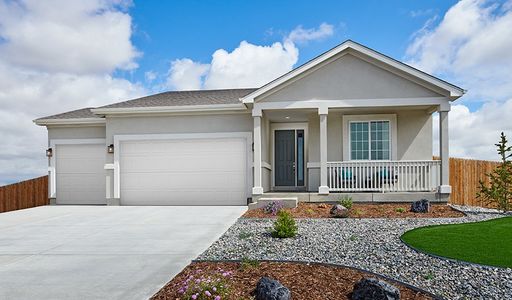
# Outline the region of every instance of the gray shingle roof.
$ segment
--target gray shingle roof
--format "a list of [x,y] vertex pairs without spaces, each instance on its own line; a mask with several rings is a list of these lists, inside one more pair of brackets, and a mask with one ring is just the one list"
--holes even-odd
[[71,119],[92,118],[96,118],[101,119],[101,117],[92,113],[91,110],[93,108],[82,108],[84,109],[80,109],[66,112],[58,114],[40,118],[36,119],[39,120],[60,119]]
[[[256,90],[255,88],[245,88],[243,89],[202,90],[190,91],[173,91],[160,93],[126,101],[98,107],[102,109],[107,108],[154,107],[175,106],[198,105],[233,104],[241,103],[238,99]],[[92,113],[90,108],[85,108],[76,110],[37,119],[37,120],[60,119],[97,118],[102,118]]]
[[250,89],[234,89],[212,90],[180,91],[171,91],[126,101],[112,104],[100,107],[101,109],[108,108],[148,107],[174,106],[197,105],[231,104],[237,104],[242,102],[238,99],[256,90],[254,87]]

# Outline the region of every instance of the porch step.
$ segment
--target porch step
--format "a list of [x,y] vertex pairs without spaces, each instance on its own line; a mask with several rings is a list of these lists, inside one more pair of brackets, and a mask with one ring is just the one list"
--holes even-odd
[[312,193],[306,192],[265,192],[263,195],[253,196],[253,201],[258,201],[258,199],[263,198],[270,198],[275,200],[279,200],[281,198],[297,198],[299,202],[309,202],[310,200],[310,194]]
[[286,209],[287,208],[296,208],[298,205],[298,198],[296,197],[286,197],[266,198],[261,197],[257,199],[257,202],[250,203],[248,206],[248,209],[251,210],[265,207],[268,204],[274,201],[280,201]]

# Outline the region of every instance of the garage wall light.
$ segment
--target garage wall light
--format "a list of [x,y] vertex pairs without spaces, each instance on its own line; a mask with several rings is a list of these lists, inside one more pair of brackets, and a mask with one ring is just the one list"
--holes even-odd
[[107,147],[107,152],[111,154],[114,153],[114,146],[115,145],[111,144]]
[[46,155],[48,158],[52,157],[53,153],[52,148],[48,148],[46,151]]

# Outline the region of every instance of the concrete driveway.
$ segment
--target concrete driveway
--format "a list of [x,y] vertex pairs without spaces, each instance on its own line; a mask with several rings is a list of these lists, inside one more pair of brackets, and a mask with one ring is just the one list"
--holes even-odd
[[79,206],[47,206],[0,214],[0,299],[146,299],[152,295],[222,234],[245,211],[247,207],[135,207]]

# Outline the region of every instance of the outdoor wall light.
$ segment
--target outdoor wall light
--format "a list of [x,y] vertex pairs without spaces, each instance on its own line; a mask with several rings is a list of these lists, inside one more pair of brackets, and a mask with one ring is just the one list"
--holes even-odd
[[52,148],[48,148],[46,151],[46,155],[48,158],[52,157],[53,153]]
[[114,146],[115,145],[111,144],[107,147],[107,152],[111,154],[114,153]]

